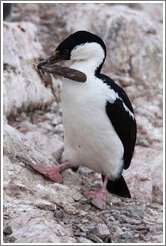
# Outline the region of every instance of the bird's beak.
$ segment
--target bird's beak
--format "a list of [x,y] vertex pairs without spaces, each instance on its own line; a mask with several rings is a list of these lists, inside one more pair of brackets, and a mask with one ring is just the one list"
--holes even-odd
[[57,50],[55,50],[51,56],[41,61],[37,66],[37,67],[39,70],[41,66],[48,64],[54,64],[62,60],[65,60],[66,56],[65,58],[65,55],[59,53],[61,52]]

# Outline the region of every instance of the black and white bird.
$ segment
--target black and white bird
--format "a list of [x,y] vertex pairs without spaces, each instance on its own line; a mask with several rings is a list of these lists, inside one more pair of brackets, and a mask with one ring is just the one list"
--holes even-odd
[[63,122],[64,126],[64,143],[66,156],[68,161],[57,167],[49,168],[45,168],[34,165],[30,165],[35,169],[54,180],[61,183],[62,179],[60,172],[68,168],[82,166],[87,167],[101,174],[104,182],[103,187],[99,190],[90,190],[83,193],[88,200],[94,205],[100,209],[104,209],[106,205],[106,189],[110,192],[123,197],[131,197],[126,183],[122,175],[123,169],[127,169],[130,165],[134,150],[136,139],[136,121],[131,103],[126,93],[109,77],[100,72],[106,57],[106,47],[101,38],[87,31],[78,31],[63,40],[54,52],[54,54],[42,62],[38,64],[38,68],[47,63],[53,64],[61,60],[70,60],[74,61],[71,68],[76,69],[86,74],[87,79],[85,83],[78,83],[70,79],[63,78],[62,97]]

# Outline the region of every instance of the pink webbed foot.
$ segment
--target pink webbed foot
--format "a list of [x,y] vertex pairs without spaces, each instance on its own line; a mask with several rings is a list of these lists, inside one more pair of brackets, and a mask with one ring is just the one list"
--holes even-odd
[[93,205],[102,210],[106,208],[106,193],[104,191],[100,190],[89,190],[91,191],[87,191],[83,192],[83,195],[87,198],[88,202],[92,203]]
[[[37,165],[31,164],[29,164],[30,167],[42,174],[46,177],[50,179],[55,182],[60,183],[64,182],[63,181],[63,179],[60,173],[59,172],[57,167],[48,167],[48,168]],[[26,165],[28,164],[24,162]]]
[[65,170],[70,167],[70,163],[68,162],[62,164],[58,166],[52,167],[44,167],[37,165],[35,165],[22,158],[18,156],[17,157],[18,159],[28,166],[42,174],[47,177],[53,181],[58,183],[62,183],[63,179],[60,173],[60,172]]
[[106,208],[106,188],[108,180],[108,178],[109,177],[105,176],[103,185],[101,189],[99,190],[92,190],[83,192],[83,194],[88,200],[88,201],[98,208],[102,210]]

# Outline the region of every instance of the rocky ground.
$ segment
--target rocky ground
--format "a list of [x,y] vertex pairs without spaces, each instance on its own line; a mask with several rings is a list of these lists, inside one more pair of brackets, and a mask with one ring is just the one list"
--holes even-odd
[[[163,212],[162,127],[162,4],[130,4],[126,6],[106,4],[26,4],[18,3],[14,4],[12,22],[4,22],[4,128],[4,158],[3,165],[4,209],[3,216],[4,227],[4,243],[116,243],[163,243]],[[98,34],[105,40],[108,50],[108,55],[103,71],[113,78],[128,93],[134,108],[138,126],[137,144],[131,166],[124,174],[132,195],[132,199],[126,199],[107,194],[107,207],[105,211],[100,211],[88,203],[82,194],[83,190],[101,187],[101,179],[100,175],[86,168],[80,167],[78,171],[67,170],[63,174],[64,183],[62,185],[54,183],[35,172],[26,168],[24,164],[17,160],[16,155],[21,155],[34,162],[46,166],[51,166],[61,162],[63,153],[63,131],[61,101],[61,78],[53,78],[57,97],[55,101],[49,86],[42,81],[32,65],[25,63],[25,59],[33,60],[48,56],[63,38],[79,29],[85,29]]]

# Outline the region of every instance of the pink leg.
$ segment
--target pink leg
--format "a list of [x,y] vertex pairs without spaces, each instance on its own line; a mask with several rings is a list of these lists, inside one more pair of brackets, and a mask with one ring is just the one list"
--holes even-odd
[[66,162],[58,166],[52,167],[43,167],[39,165],[35,165],[22,158],[18,156],[16,157],[25,164],[29,166],[40,173],[54,181],[58,183],[62,183],[63,180],[61,174],[60,176],[60,172],[61,172],[71,167],[70,163],[68,162]]
[[108,180],[108,178],[106,175],[104,181],[102,188],[99,190],[92,190],[83,192],[83,194],[88,200],[88,201],[98,208],[101,209],[101,210],[106,208],[106,188]]

